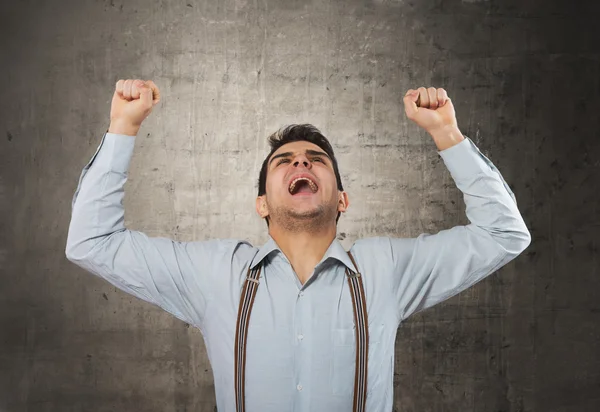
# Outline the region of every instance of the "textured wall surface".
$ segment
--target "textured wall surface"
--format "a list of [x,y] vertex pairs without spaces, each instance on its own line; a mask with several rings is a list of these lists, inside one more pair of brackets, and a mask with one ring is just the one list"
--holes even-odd
[[71,200],[82,168],[92,155],[109,123],[110,101],[118,78],[152,79],[161,89],[162,99],[140,130],[126,188],[126,226],[149,234],[184,240],[236,237],[261,245],[267,238],[266,226],[255,213],[256,180],[261,162],[268,151],[266,137],[283,124],[308,122],[318,126],[334,145],[351,206],[339,223],[339,237],[348,248],[356,238],[376,235],[410,237],[467,223],[463,200],[428,135],[405,117],[402,99],[407,89],[422,86],[445,87],[456,108],[459,128],[494,162],[513,189],[533,240],[521,256],[469,290],[408,320],[399,330],[396,346],[395,411],[528,411],[583,412],[600,410],[600,275],[598,271],[600,184],[600,63],[599,2],[503,0],[244,1],[122,1],[3,1],[1,33],[0,184],[0,411],[215,411],[211,371],[200,332],[157,308],[128,295],[68,262],[64,254]]

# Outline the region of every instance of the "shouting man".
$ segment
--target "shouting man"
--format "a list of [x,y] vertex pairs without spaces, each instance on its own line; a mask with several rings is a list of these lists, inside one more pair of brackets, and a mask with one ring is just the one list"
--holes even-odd
[[261,166],[255,210],[267,222],[269,239],[260,249],[242,240],[211,240],[180,242],[127,229],[124,225],[124,188],[136,136],[143,121],[160,99],[160,91],[152,81],[118,80],[112,101],[109,127],[91,161],[83,168],[74,197],[66,251],[66,258],[126,292],[159,306],[182,320],[201,329],[214,375],[218,411],[305,412],[357,411],[392,412],[393,402],[394,343],[399,324],[412,314],[446,300],[478,282],[518,256],[530,243],[530,234],[517,207],[515,196],[495,166],[458,128],[453,105],[444,88],[423,87],[408,90],[404,98],[406,116],[430,134],[456,185],[463,193],[470,224],[412,238],[375,237],[357,240],[348,253],[336,238],[337,220],[350,204],[348,193],[344,191],[333,148],[317,128],[308,124],[286,126],[270,136],[271,150]]

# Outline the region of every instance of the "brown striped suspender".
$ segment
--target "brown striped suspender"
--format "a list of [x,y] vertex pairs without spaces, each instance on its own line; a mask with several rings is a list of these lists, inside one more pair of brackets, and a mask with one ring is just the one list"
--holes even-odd
[[[349,285],[353,303],[356,337],[356,357],[355,376],[354,395],[353,412],[365,412],[367,389],[367,368],[369,337],[368,328],[368,321],[365,294],[361,274],[346,268],[346,273]],[[356,263],[348,250],[348,254],[355,268],[358,270]]]
[[262,263],[249,271],[242,290],[238,312],[234,350],[234,380],[236,400],[236,411],[241,412],[245,412],[245,374],[246,352],[247,334],[251,310],[259,283],[259,279]]
[[[368,321],[365,296],[361,274],[346,268],[346,275],[352,299],[354,316],[356,348],[355,382],[354,389],[353,412],[365,412],[367,385],[367,368],[369,337],[368,330]],[[236,403],[236,412],[245,412],[245,370],[247,335],[250,316],[259,281],[262,263],[252,270],[248,269],[248,273],[242,289],[238,311],[234,349],[234,380]],[[347,252],[355,268],[358,268],[351,253]]]

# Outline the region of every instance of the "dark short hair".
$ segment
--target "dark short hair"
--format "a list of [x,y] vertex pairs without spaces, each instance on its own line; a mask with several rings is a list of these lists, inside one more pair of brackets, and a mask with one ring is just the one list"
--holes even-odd
[[[270,152],[263,162],[260,172],[258,182],[258,196],[262,196],[266,194],[266,183],[268,167],[268,162],[274,152],[284,145],[288,143],[299,141],[307,141],[316,145],[326,152],[331,159],[337,183],[337,190],[344,191],[337,163],[332,146],[326,137],[314,126],[310,124],[292,124],[281,128],[269,136],[268,140],[271,148]],[[337,213],[336,224],[339,219],[341,212]],[[267,227],[269,224],[268,217],[266,217]]]

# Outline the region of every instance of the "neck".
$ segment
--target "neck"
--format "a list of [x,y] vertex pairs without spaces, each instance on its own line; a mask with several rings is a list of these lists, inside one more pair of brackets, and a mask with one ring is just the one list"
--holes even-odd
[[322,230],[317,232],[311,231],[294,232],[288,231],[279,226],[272,225],[269,229],[269,234],[275,241],[284,254],[290,262],[300,281],[303,285],[308,280],[315,267],[323,257],[336,235],[336,224],[327,226]]

